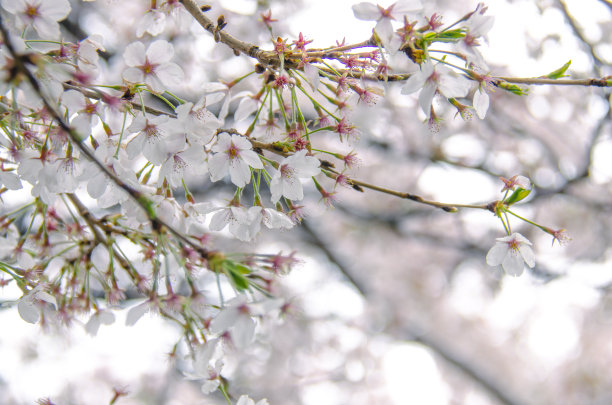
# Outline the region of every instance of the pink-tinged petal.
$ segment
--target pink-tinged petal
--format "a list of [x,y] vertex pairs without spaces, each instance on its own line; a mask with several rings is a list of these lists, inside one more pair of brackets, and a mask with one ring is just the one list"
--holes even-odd
[[381,13],[377,6],[374,4],[366,2],[362,2],[352,6],[353,13],[357,19],[368,21],[376,21],[381,17]]
[[128,45],[125,50],[123,54],[123,58],[126,64],[131,67],[141,66],[144,65],[146,60],[145,55],[145,47],[143,43],[138,41]]
[[517,250],[510,249],[507,254],[502,263],[502,267],[507,274],[513,276],[520,276],[524,269],[524,263],[522,258]]
[[532,269],[535,265],[535,255],[533,251],[528,245],[524,244],[523,244],[519,246],[519,251],[523,259],[527,265]]
[[424,112],[428,119],[430,116],[432,103],[434,98],[437,87],[432,81],[427,81],[424,86],[419,95],[419,104]]
[[130,83],[142,83],[144,80],[144,76],[143,72],[139,69],[137,68],[131,67],[127,69],[122,73],[122,78],[126,81]]
[[488,251],[486,258],[486,263],[490,266],[496,266],[501,265],[505,257],[508,252],[508,246],[504,243],[497,243]]
[[226,155],[219,153],[212,156],[208,161],[209,171],[211,175],[211,181],[215,182],[221,180],[229,171],[229,160]]
[[150,63],[155,64],[162,64],[167,62],[171,60],[174,54],[174,49],[172,45],[168,42],[164,40],[157,40],[150,45],[146,52],[146,56]]
[[479,118],[484,119],[489,106],[489,97],[487,93],[479,88],[474,94],[473,101],[473,105]]
[[182,69],[178,65],[174,63],[165,63],[165,64],[158,66],[156,70],[157,75],[163,83],[167,86],[177,86],[181,84],[184,79],[184,73]]
[[251,150],[242,150],[240,154],[240,156],[244,162],[245,162],[250,166],[256,169],[263,169],[263,165],[259,156],[257,153]]

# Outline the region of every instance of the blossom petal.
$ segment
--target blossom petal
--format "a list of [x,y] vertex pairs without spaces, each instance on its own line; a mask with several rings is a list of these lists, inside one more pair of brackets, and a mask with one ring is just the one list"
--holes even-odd
[[371,21],[377,21],[381,16],[380,10],[378,8],[375,4],[367,2],[362,2],[352,6],[353,12],[356,18],[360,20]]
[[516,276],[520,276],[524,269],[524,263],[522,258],[517,250],[509,249],[507,254],[502,262],[502,266],[505,272],[509,275]]
[[496,243],[489,251],[486,257],[486,261],[489,266],[496,266],[501,265],[508,251],[508,246],[504,243]]

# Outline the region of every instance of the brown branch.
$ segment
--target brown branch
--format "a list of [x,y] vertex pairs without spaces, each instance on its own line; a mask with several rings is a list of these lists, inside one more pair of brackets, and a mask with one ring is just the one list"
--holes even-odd
[[510,83],[536,85],[547,85],[578,86],[612,87],[612,79],[608,77],[596,79],[597,78],[581,79],[556,79],[533,77],[535,78],[497,77],[492,78],[495,79],[502,80]]

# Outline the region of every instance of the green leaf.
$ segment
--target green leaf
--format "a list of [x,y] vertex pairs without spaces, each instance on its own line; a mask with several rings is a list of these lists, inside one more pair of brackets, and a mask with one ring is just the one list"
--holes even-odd
[[563,77],[567,77],[569,75],[564,75],[564,74],[567,70],[571,64],[571,59],[560,68],[544,76],[551,79],[558,79]]
[[245,290],[249,288],[249,280],[243,274],[250,274],[250,269],[243,265],[227,260],[224,263],[224,270],[230,281],[235,288],[239,290]]
[[525,198],[530,194],[531,190],[525,189],[519,187],[515,190],[513,194],[504,201],[505,204],[509,206],[524,199]]
[[520,87],[514,84],[509,83],[505,81],[499,81],[501,82],[497,83],[497,87],[501,88],[512,93],[516,95],[526,95],[528,94],[528,90]]

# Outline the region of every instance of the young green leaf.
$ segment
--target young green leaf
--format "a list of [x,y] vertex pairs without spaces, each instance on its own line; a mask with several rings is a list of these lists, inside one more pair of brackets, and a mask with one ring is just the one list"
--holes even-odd
[[552,79],[557,79],[569,76],[564,74],[567,70],[571,64],[571,60],[570,60],[566,63],[560,68],[544,76],[545,77]]

